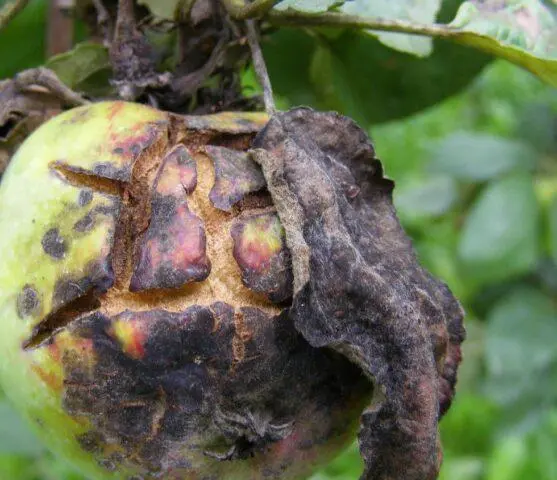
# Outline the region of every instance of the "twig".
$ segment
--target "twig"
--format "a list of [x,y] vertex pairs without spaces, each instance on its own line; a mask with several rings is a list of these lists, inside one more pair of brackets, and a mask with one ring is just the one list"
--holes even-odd
[[115,30],[115,40],[122,38],[128,39],[128,37],[133,36],[136,32],[134,5],[132,0],[118,0],[118,9]]
[[14,78],[14,83],[17,90],[21,91],[33,85],[44,87],[53,95],[62,101],[65,105],[70,106],[82,105],[90,103],[61,82],[57,75],[53,71],[43,67],[33,69],[25,70],[17,74]]
[[189,21],[190,17],[191,11],[196,0],[179,0],[174,11],[174,19],[180,22],[185,23]]
[[134,100],[138,97],[149,87],[161,87],[169,84],[170,78],[169,73],[157,74],[155,67],[155,57],[153,48],[146,37],[137,29],[134,8],[134,0],[119,0],[114,35],[109,52],[110,59],[113,71],[113,76],[111,83],[116,86],[120,97],[126,100]]
[[366,29],[381,31],[396,32],[420,35],[450,38],[458,34],[458,30],[448,26],[439,24],[418,24],[411,22],[400,20],[391,20],[380,18],[368,18],[340,13],[334,12],[310,13],[286,10],[272,10],[266,15],[266,19],[273,25],[283,25],[307,27],[313,26],[344,27]]
[[103,45],[110,48],[111,42],[112,29],[111,22],[111,18],[106,8],[101,0],[91,0],[96,10],[97,14],[97,24],[103,37]]
[[200,88],[203,83],[216,69],[223,58],[228,41],[228,37],[222,37],[213,50],[208,60],[201,68],[182,77],[179,77],[172,82],[172,90],[181,98],[192,95]]
[[0,30],[7,26],[12,19],[22,10],[25,8],[29,1],[30,0],[15,0],[13,1],[9,1],[4,5],[0,11]]
[[276,4],[281,0],[255,0],[250,3],[245,3],[244,0],[223,0],[223,4],[230,15],[237,20],[241,20],[260,17],[266,14]]
[[69,9],[72,5],[67,2],[63,2],[59,0],[50,0],[48,10],[47,39],[47,55],[50,56],[65,52],[71,49],[73,42],[73,27],[74,29],[73,18],[69,14]]
[[269,115],[273,115],[276,111],[271,84],[267,69],[259,43],[254,20],[247,20],[246,23],[248,42],[251,50],[254,67],[259,82],[263,90],[263,97],[266,111]]

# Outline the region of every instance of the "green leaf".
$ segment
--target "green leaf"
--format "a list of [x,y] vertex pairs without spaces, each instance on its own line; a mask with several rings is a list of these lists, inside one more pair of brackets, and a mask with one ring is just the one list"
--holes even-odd
[[110,63],[107,49],[103,46],[95,43],[80,43],[72,50],[50,58],[45,65],[54,71],[67,86],[73,89],[87,93],[98,93],[99,90],[106,90],[108,87],[108,81],[110,69]]
[[472,0],[464,3],[459,10],[457,16],[449,26],[453,30],[450,37],[461,43],[475,47],[520,65],[551,84],[557,86],[557,18],[541,0]]
[[557,309],[551,298],[536,290],[523,287],[512,291],[495,306],[488,318],[488,324],[486,332],[486,391],[490,398],[503,406],[508,421],[527,428],[535,424],[557,401],[557,351],[554,346],[557,335]]
[[[394,20],[403,20],[426,24],[434,22],[441,5],[441,0],[353,0],[345,3],[340,9],[344,13],[372,18],[377,17]],[[366,30],[371,34],[376,36],[384,44],[394,49],[420,56],[426,56],[431,54],[433,49],[432,39],[427,37],[397,33]]]
[[[486,337],[486,363],[487,371],[493,381],[505,376],[513,376],[518,380],[533,381],[527,378],[522,379],[518,378],[526,373],[531,373],[545,368],[557,359],[557,351],[554,346],[557,338],[557,311],[550,298],[535,290],[525,288],[515,290],[496,305],[489,316]],[[510,396],[504,395],[503,401],[509,400]],[[520,394],[519,389],[515,389],[514,395]],[[552,387],[557,394],[557,385],[553,385]]]
[[483,480],[484,460],[477,457],[454,456],[447,452],[447,454],[444,453],[441,468],[439,475],[438,480]]
[[434,176],[426,179],[416,179],[413,183],[405,185],[399,185],[395,192],[395,205],[402,218],[407,221],[410,219],[422,219],[425,217],[432,217],[439,216],[447,212],[453,205],[457,197],[457,187],[456,183],[452,178],[445,176]]
[[479,284],[492,283],[528,272],[534,268],[539,256],[539,220],[540,214],[531,176],[525,173],[512,175],[493,182],[485,188],[474,203],[468,216],[465,220],[458,248],[459,257],[472,282]]
[[[418,23],[430,23],[434,22],[441,5],[441,0],[352,0],[339,2],[335,0],[284,0],[273,8],[278,11],[290,10],[314,14],[325,12],[336,6],[335,11],[363,18],[380,18],[390,20],[397,20],[410,21]],[[394,49],[420,56],[426,56],[432,53],[432,41],[429,37],[387,32],[380,32],[372,30],[365,30],[369,34],[375,36],[384,44]]]
[[275,93],[286,100],[290,106],[299,105],[318,106],[317,98],[309,77],[309,65],[317,45],[315,39],[302,30],[294,29],[281,29],[268,38],[266,42],[262,45],[265,58]]
[[552,96],[555,103],[556,97],[553,89],[548,96],[544,100],[543,96],[540,102],[526,104],[519,114],[518,121],[517,136],[528,143],[539,152],[547,154],[557,150],[557,138],[555,135],[555,126],[557,123],[557,108],[553,107],[549,104]]
[[18,72],[25,69],[35,67],[43,63],[45,56],[46,14],[47,6],[46,0],[32,0],[27,7],[14,18],[0,33],[0,50],[1,54],[0,69],[0,79],[13,77]]
[[[360,13],[332,12],[307,13],[303,12],[285,13],[273,10],[270,20],[276,25],[285,25],[342,27],[357,30],[378,30],[424,36],[440,37],[481,50],[492,55],[506,59],[530,71],[551,84],[557,86],[557,13],[544,0],[471,0],[463,3],[453,21],[448,25],[418,22],[414,20],[380,18],[370,6],[372,16]],[[357,3],[349,2],[342,9],[357,9]],[[412,48],[407,49],[417,54],[414,42]],[[402,42],[397,42],[397,49],[402,46]],[[396,5],[401,2],[389,2]],[[449,62],[453,67],[456,62]]]
[[8,403],[4,402],[0,402],[0,452],[7,453],[30,454],[35,455],[43,451],[44,449],[39,441]]
[[548,209],[548,215],[549,237],[549,247],[551,256],[556,266],[557,264],[557,196],[556,194]]
[[446,137],[436,144],[432,151],[432,157],[428,167],[430,172],[450,175],[458,179],[474,181],[482,181],[497,177],[504,173],[517,169],[530,169],[535,166],[537,154],[534,150],[524,143],[486,134],[470,132],[457,132]]
[[[441,433],[444,449],[460,455],[478,456],[489,454],[494,441],[494,435],[497,426],[499,407],[490,400],[477,394],[460,394],[455,397],[455,401],[440,424]],[[465,431],[466,435],[461,434]]]
[[523,479],[523,469],[528,457],[528,450],[523,438],[517,435],[504,438],[501,438],[501,442],[497,444],[490,459],[488,468],[485,476],[486,480],[514,480]]
[[177,6],[180,2],[180,0],[138,0],[138,3],[147,7],[148,7],[152,14],[160,18],[169,20],[173,20],[175,17],[175,13]]
[[264,53],[275,92],[289,100],[291,105],[308,105],[320,109],[333,109],[352,117],[363,125],[384,122],[407,116],[435,104],[456,93],[469,84],[490,60],[488,57],[468,48],[436,40],[434,53],[425,60],[396,51],[382,45],[370,36],[356,32],[342,32],[335,38],[320,38],[301,30],[285,28],[273,34],[263,46]]
[[363,469],[363,463],[356,443],[354,443],[342,453],[323,469],[308,479],[309,480],[344,480],[348,478],[359,478]]
[[[333,109],[352,117],[363,125],[385,122],[407,116],[433,105],[458,92],[469,84],[490,61],[490,57],[472,49],[440,40],[434,40],[435,47],[432,55],[424,59],[396,51],[379,43],[376,39],[360,31],[330,30],[326,31],[288,28],[282,28],[267,38],[263,46],[264,53],[274,90],[279,96],[288,100],[291,106],[307,105],[320,109]],[[453,18],[460,4],[460,0],[445,0],[438,20]]]

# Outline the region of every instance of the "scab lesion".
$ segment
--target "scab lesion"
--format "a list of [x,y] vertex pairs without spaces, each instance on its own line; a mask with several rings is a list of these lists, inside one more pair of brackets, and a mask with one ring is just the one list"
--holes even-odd
[[89,188],[84,188],[79,191],[77,203],[79,207],[84,207],[88,205],[92,202],[93,198],[93,190]]
[[214,421],[225,438],[234,442],[225,450],[218,450],[209,449],[204,451],[205,455],[220,461],[242,460],[253,457],[271,444],[284,439],[291,435],[294,429],[294,420],[282,423],[276,423],[272,421],[267,413],[257,413],[247,410],[242,414],[235,412],[225,412],[217,406],[213,415]]
[[64,258],[67,252],[69,241],[61,235],[59,230],[56,226],[46,231],[41,240],[41,243],[44,253],[53,258],[57,260]]
[[182,196],[184,192],[189,195],[194,191],[197,185],[197,166],[195,160],[190,154],[187,148],[182,144],[177,144],[165,155],[160,169],[154,183],[154,191],[162,195],[170,195],[178,197]]
[[229,212],[246,194],[256,192],[265,188],[266,183],[260,168],[251,158],[249,153],[222,147],[209,145],[204,147],[203,152],[213,161],[215,172],[215,183],[209,194],[209,198],[216,209]]
[[292,296],[292,288],[293,278],[290,253],[286,245],[285,233],[275,209],[266,211],[258,211],[241,215],[234,221],[230,233],[234,242],[233,253],[234,257],[240,268],[244,285],[254,291],[265,294],[270,301],[277,303],[285,301]]
[[168,153],[163,161],[153,186],[149,226],[137,241],[136,258],[130,285],[130,291],[142,291],[150,289],[178,288],[191,281],[201,281],[207,278],[211,270],[211,264],[207,255],[205,227],[202,220],[190,210],[186,196],[194,191],[197,184],[197,170],[195,161],[184,146],[179,144]]
[[24,317],[34,316],[38,314],[40,310],[40,296],[35,287],[29,284],[25,284],[17,297],[16,306],[16,310],[19,318],[23,319]]

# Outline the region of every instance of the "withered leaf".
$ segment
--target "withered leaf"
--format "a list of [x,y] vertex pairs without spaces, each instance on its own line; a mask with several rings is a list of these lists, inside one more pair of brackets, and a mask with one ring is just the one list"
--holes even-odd
[[382,168],[368,137],[352,120],[334,113],[319,113],[305,107],[274,115],[254,141],[253,158],[261,164],[268,187],[286,233],[286,241],[292,255],[294,279],[294,298],[289,314],[296,327],[313,347],[331,347],[356,363],[378,387],[370,406],[362,413],[359,437],[360,451],[366,463],[362,480],[424,480],[436,478],[441,458],[437,421],[451,402],[464,333],[461,307],[445,285],[419,266],[409,239],[398,222],[392,202],[393,182],[384,178]]

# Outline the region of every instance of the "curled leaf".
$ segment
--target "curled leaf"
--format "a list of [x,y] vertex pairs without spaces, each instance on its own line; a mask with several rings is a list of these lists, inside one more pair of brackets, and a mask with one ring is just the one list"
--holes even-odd
[[410,241],[398,222],[392,202],[393,182],[383,177],[382,167],[366,134],[351,120],[334,113],[319,113],[305,107],[274,115],[265,129],[256,138],[253,156],[261,165],[281,221],[286,231],[286,242],[292,254],[294,281],[294,299],[289,315],[295,326],[312,346],[332,348],[357,364],[377,385],[375,398],[361,417],[360,450],[366,464],[362,480],[423,480],[436,478],[440,460],[438,420],[451,403],[464,333],[461,308],[446,286],[419,266]]

